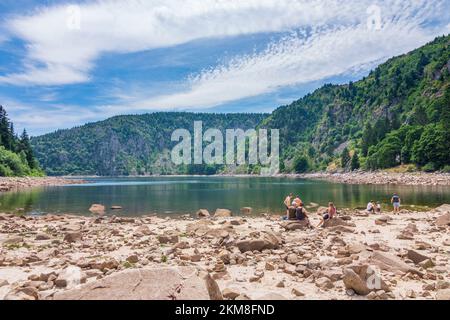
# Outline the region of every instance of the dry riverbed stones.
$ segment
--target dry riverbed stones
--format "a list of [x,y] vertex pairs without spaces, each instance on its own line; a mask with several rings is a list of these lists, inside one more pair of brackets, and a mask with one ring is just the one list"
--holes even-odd
[[[237,300],[266,298],[275,299],[448,299],[450,265],[447,242],[450,228],[443,217],[449,212],[450,206],[443,206],[428,212],[404,212],[399,215],[361,216],[359,211],[346,209],[340,213],[345,219],[339,218],[321,228],[309,228],[300,222],[283,222],[278,215],[234,217],[229,210],[217,210],[213,216],[203,209],[194,215],[178,219],[162,218],[152,215],[136,217],[50,215],[38,217],[24,217],[0,214],[0,299],[20,299],[24,300],[89,298],[116,299],[136,298],[153,299],[220,299]],[[312,225],[318,224],[318,216],[311,215]],[[132,288],[138,288],[134,294]]]

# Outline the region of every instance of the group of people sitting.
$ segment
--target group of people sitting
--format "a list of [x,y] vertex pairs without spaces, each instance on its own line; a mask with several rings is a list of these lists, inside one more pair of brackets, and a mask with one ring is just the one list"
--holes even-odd
[[[309,227],[312,227],[308,216],[309,214],[304,205],[302,201],[298,195],[294,197],[291,192],[284,200],[284,205],[286,209],[286,216],[282,218],[285,220],[296,220],[305,221]],[[323,226],[326,221],[334,218],[337,213],[337,210],[333,202],[329,202],[328,206],[325,212],[321,211],[322,212],[318,213],[320,217],[320,222],[316,227]],[[366,211],[369,213],[381,213],[382,208],[380,202],[376,202],[372,200],[367,204]],[[394,214],[399,212],[400,208],[400,198],[396,192],[391,198],[391,202],[394,208]]]
[[[290,220],[297,219],[295,220],[305,221],[309,227],[312,227],[308,216],[309,214],[304,206],[303,202],[298,195],[294,197],[292,193],[291,193],[285,198],[284,203],[286,210],[286,217],[284,217],[284,220]],[[333,219],[337,212],[336,208],[332,202],[329,202],[327,210],[320,217],[320,223],[315,227],[321,227],[328,219]]]
[[372,200],[367,204],[366,211],[369,213],[381,213],[381,206],[380,202],[378,202],[374,203],[376,202]]

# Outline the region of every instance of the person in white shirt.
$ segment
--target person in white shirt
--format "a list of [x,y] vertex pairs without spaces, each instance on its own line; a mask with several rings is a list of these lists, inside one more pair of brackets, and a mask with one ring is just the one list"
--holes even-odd
[[370,213],[374,213],[375,211],[375,207],[374,202],[372,199],[367,205],[366,211]]

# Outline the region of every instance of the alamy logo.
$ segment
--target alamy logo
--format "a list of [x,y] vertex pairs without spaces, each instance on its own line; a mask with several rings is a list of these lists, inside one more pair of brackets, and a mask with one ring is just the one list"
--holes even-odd
[[66,9],[67,14],[67,18],[66,25],[68,29],[72,31],[77,30],[81,30],[81,8],[77,5],[69,5]]
[[378,290],[382,289],[381,282],[381,276],[379,271],[376,267],[372,266],[369,266],[367,270],[367,274],[368,276],[366,282],[368,289],[373,290]]
[[179,142],[172,150],[171,154],[172,162],[177,165],[203,164],[216,165],[261,165],[261,175],[274,175],[279,173],[279,129],[270,129],[270,146],[269,144],[268,129],[249,129],[245,131],[242,129],[225,129],[225,139],[223,133],[219,129],[209,128],[203,133],[203,121],[194,121],[194,133],[193,137],[187,129],[178,129],[173,132],[171,138],[172,142]]

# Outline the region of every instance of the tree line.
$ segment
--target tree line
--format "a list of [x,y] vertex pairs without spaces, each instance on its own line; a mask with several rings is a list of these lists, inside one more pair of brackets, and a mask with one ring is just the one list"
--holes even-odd
[[4,107],[0,105],[0,176],[41,176],[44,174],[37,161],[34,155],[29,137],[25,129],[20,136],[15,133],[14,126],[10,120]]

